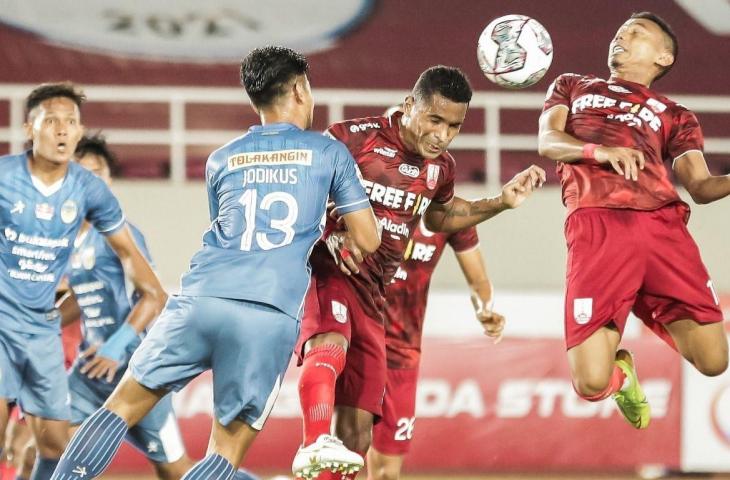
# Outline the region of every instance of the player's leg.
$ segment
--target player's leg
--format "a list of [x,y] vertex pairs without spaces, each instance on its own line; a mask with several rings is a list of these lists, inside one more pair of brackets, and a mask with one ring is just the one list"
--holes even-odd
[[172,297],[148,334],[133,355],[126,373],[117,387],[101,408],[83,423],[72,439],[53,477],[59,480],[87,480],[101,474],[112,460],[127,432],[128,428],[135,425],[171,390],[178,390],[207,368],[211,346],[199,329],[206,322],[196,321],[195,298],[187,297]]
[[68,420],[57,420],[44,418],[29,414],[26,414],[27,421],[33,434],[36,452],[34,465],[30,480],[46,480],[50,478],[58,463],[68,442],[69,436],[69,427]]
[[415,420],[416,393],[418,374],[418,368],[408,368],[392,369],[387,370],[387,382],[382,411],[382,418],[372,429],[372,443],[367,454],[368,480],[398,480],[400,472],[404,458],[410,449],[410,445],[414,434]]
[[29,439],[25,444],[22,449],[16,464],[16,480],[25,480],[30,479],[37,455],[35,444],[31,434]]
[[643,428],[649,424],[649,409],[636,375],[631,355],[624,350],[617,351],[626,320],[646,274],[646,263],[641,212],[619,211],[608,209],[582,209],[572,214],[566,223],[566,238],[568,242],[568,258],[565,309],[565,327],[568,356],[573,383],[577,394],[588,401],[599,401],[612,396],[628,421],[638,428]]
[[728,368],[728,349],[727,334],[722,322],[702,324],[692,320],[679,320],[667,324],[666,328],[673,338],[679,352],[703,374],[709,376],[716,376],[722,374]]
[[[5,439],[10,413],[10,405],[16,402],[19,397],[21,382],[22,363],[24,362],[24,356],[22,342],[18,340],[13,332],[0,330],[0,439]],[[2,453],[3,446],[0,446],[0,453]]]
[[21,417],[19,408],[17,406],[12,409],[6,432],[4,453],[6,460],[6,468],[3,474],[10,478],[19,478],[26,480],[29,478],[35,458],[35,454],[33,450],[33,456],[30,460],[30,467],[27,471],[27,475],[23,475],[24,453],[27,444],[32,444],[32,435],[26,421]]
[[297,340],[299,329],[297,320],[270,306],[258,303],[214,298],[207,298],[202,306],[211,313],[205,319],[216,347],[212,354],[215,420],[207,454],[184,478],[188,480],[227,479],[233,478],[248,449],[263,426],[273,407]]

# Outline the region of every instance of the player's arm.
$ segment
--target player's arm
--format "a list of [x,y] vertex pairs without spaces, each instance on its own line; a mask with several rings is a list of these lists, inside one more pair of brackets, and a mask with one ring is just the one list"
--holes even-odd
[[572,163],[582,160],[594,160],[601,164],[610,164],[616,173],[623,176],[627,179],[637,180],[639,170],[643,170],[645,163],[642,151],[624,147],[611,147],[584,142],[565,132],[569,111],[568,107],[564,105],[557,105],[543,112],[539,120],[538,153],[557,162]]
[[699,150],[691,150],[678,157],[674,162],[673,169],[677,177],[696,203],[701,204],[709,203],[720,199],[730,195],[730,175],[714,176],[710,174],[703,153]]
[[518,207],[537,188],[541,187],[546,179],[545,171],[541,168],[533,165],[517,175],[502,187],[502,191],[499,196],[469,201],[455,196],[449,203],[442,204],[437,202],[431,202],[424,215],[424,221],[427,228],[432,231],[449,232],[455,232],[478,224],[485,221],[506,210]]
[[477,319],[482,325],[485,335],[494,338],[495,343],[500,341],[505,324],[505,318],[491,309],[493,297],[493,288],[487,273],[486,267],[480,249],[477,247],[466,251],[460,252],[456,252],[456,257],[460,267],[471,290],[471,298]]
[[136,291],[140,294],[140,298],[133,307],[126,320],[99,348],[95,346],[84,352],[82,356],[87,357],[94,355],[92,359],[82,367],[81,372],[92,378],[105,376],[108,382],[112,380],[121,361],[124,357],[127,347],[153,320],[162,310],[167,300],[167,295],[151,267],[140,251],[132,236],[129,227],[125,226],[105,238],[118,257],[123,267],[125,275],[133,284]]
[[372,208],[368,206],[368,208],[344,214],[338,221],[344,222],[347,227],[345,231],[333,231],[324,241],[331,255],[340,269],[345,275],[358,274],[359,270],[358,264],[363,262],[365,257],[373,253],[379,248],[381,240],[381,232]]

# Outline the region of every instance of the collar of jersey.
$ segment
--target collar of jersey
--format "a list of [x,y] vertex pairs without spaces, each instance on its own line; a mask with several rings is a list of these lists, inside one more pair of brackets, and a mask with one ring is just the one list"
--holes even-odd
[[264,125],[257,125],[251,126],[249,130],[252,132],[269,131],[277,131],[294,130],[301,131],[302,129],[295,125],[290,123],[282,122],[277,123],[272,123]]
[[32,184],[37,191],[46,197],[50,197],[61,189],[68,173],[68,169],[65,176],[50,185],[47,185],[31,173],[28,163],[28,159],[31,154],[29,150],[23,157],[23,167],[30,178]]

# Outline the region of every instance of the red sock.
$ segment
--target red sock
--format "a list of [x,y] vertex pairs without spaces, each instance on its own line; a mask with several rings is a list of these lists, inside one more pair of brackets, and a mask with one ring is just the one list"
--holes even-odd
[[614,365],[613,371],[608,386],[603,391],[591,396],[586,396],[577,391],[578,395],[586,400],[593,402],[602,400],[608,397],[614,393],[620,390],[626,377],[623,371],[618,366]]
[[303,419],[304,446],[311,445],[321,434],[329,434],[334,409],[335,391],[335,383],[345,364],[345,349],[339,345],[325,344],[313,348],[305,355],[298,387]]

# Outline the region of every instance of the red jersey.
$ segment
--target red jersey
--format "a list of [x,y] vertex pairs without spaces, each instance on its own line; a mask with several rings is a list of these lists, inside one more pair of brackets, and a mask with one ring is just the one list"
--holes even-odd
[[628,180],[616,173],[610,165],[602,165],[593,160],[584,159],[573,163],[558,163],[557,170],[561,180],[563,199],[569,213],[579,208],[594,207],[645,210],[654,210],[674,202],[681,202],[664,165],[665,160],[673,160],[689,151],[703,149],[703,135],[697,119],[693,113],[684,107],[640,84],[618,79],[608,81],[591,76],[565,74],[558,77],[549,88],[543,112],[561,104],[569,109],[565,132],[582,141],[613,147],[628,147],[642,151],[645,159],[645,169],[639,172],[638,181]]
[[[380,318],[385,284],[390,282],[402,259],[412,233],[431,201],[447,203],[454,197],[455,162],[449,153],[445,153],[434,159],[426,159],[407,150],[399,136],[401,112],[397,112],[389,117],[372,117],[345,121],[331,125],[327,133],[347,146],[357,163],[363,184],[369,197],[373,210],[382,229],[381,246],[360,265],[360,273],[349,277],[369,314]],[[313,268],[323,268],[323,262],[335,265],[321,241],[314,249],[312,263]],[[333,221],[329,216],[327,230],[336,229]]]
[[421,221],[410,241],[402,263],[390,284],[386,288],[386,299],[387,305],[385,317],[387,358],[389,368],[414,368],[419,365],[422,332],[431,277],[447,243],[458,253],[469,251],[480,246],[476,229],[472,227],[455,233],[434,233],[426,230]]

